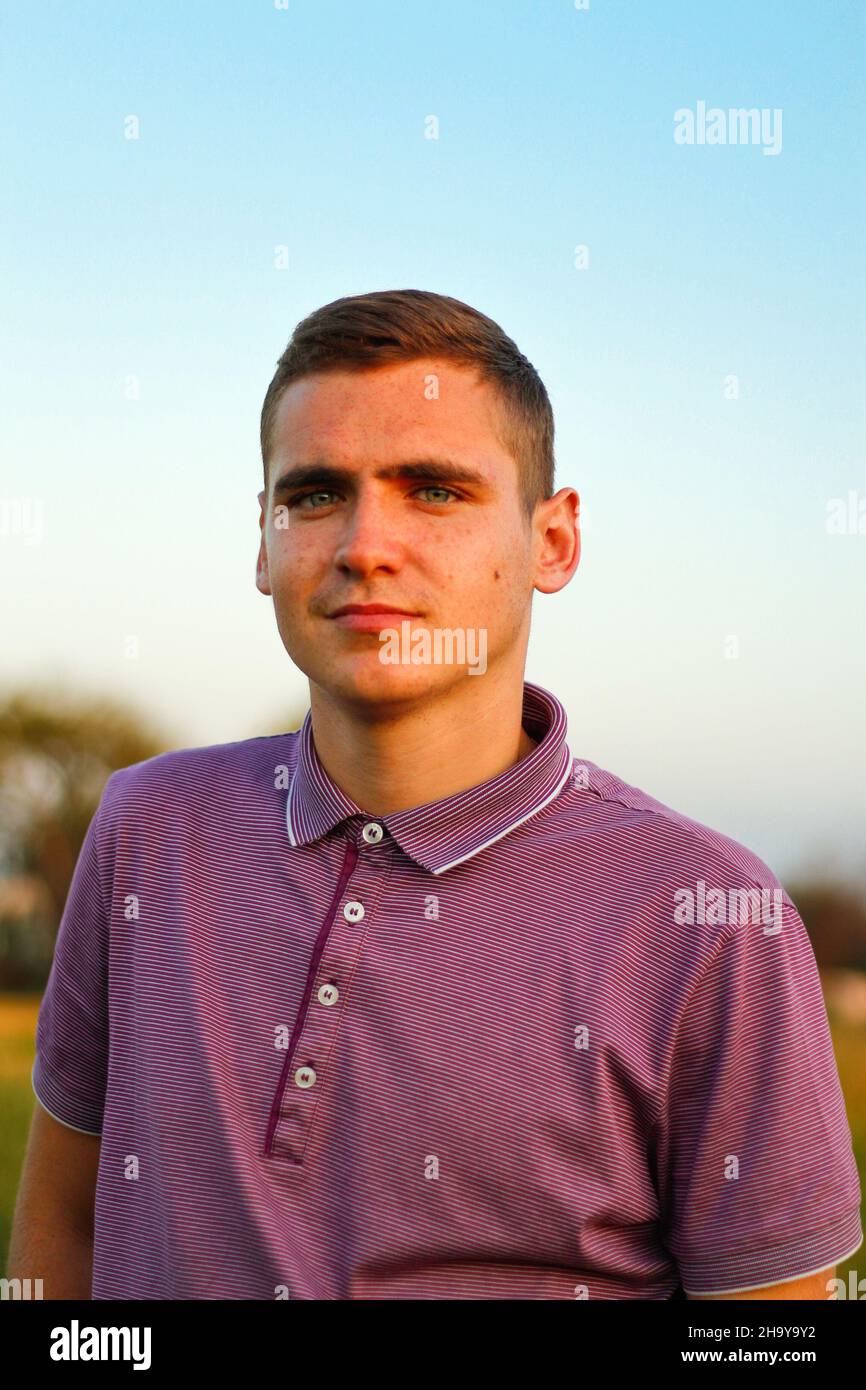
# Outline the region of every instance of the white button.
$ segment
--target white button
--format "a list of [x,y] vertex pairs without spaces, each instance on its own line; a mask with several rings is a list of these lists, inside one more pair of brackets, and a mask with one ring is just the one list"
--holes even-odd
[[317,997],[319,1002],[326,1006],[331,1006],[336,1003],[339,997],[339,992],[336,986],[332,984],[323,984],[318,991]]
[[295,1070],[294,1077],[296,1085],[301,1088],[308,1088],[314,1085],[316,1078],[316,1072],[310,1067],[301,1067]]
[[372,821],[364,826],[362,832],[362,837],[367,844],[374,844],[378,843],[382,840],[384,833],[382,826]]
[[353,922],[357,922],[363,919],[365,913],[363,905],[359,902],[355,901],[350,901],[345,904],[343,911],[344,918],[348,921]]

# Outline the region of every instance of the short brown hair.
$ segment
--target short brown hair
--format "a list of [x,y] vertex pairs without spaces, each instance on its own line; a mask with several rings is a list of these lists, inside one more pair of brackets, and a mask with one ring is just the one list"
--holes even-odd
[[531,518],[538,502],[553,495],[555,463],[553,413],[546,389],[534,367],[495,321],[459,300],[429,291],[405,289],[342,297],[317,309],[299,323],[280,358],[265,396],[261,415],[260,436],[266,490],[274,421],[280,399],[290,383],[302,377],[329,370],[368,370],[391,363],[434,356],[477,369],[482,377],[496,388],[502,408],[501,442],[518,463],[524,507]]

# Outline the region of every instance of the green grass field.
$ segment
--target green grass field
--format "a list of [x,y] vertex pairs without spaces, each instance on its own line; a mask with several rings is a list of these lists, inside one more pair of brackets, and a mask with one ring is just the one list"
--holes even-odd
[[[39,997],[0,995],[0,1167],[0,1271],[5,1268],[16,1191],[25,1148],[30,1117],[35,1100],[30,1082]],[[833,1040],[863,1189],[866,1190],[866,1027],[853,1027],[831,1018]],[[846,1279],[848,1268],[862,1268],[866,1260],[865,1243],[860,1250],[838,1268],[837,1274]]]

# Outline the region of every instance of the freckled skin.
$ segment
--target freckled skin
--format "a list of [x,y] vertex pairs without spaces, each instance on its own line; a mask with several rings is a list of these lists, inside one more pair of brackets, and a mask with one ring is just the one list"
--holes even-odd
[[[487,629],[487,696],[497,670],[504,679],[522,682],[534,589],[550,593],[567,583],[578,563],[577,493],[567,488],[538,505],[532,524],[523,511],[517,463],[498,440],[497,394],[472,370],[437,360],[421,359],[361,373],[331,371],[299,380],[284,393],[277,415],[268,475],[268,498],[263,500],[257,587],[273,596],[277,625],[286,650],[315,687],[339,701],[373,712],[439,698],[467,680],[466,668],[450,664],[383,665],[378,634],[339,628],[325,616],[343,604],[383,602],[411,610],[411,627]],[[353,488],[323,493],[288,512],[284,530],[274,525],[273,485],[286,466],[320,457],[353,471]],[[458,496],[448,495],[448,484],[412,479],[376,479],[377,465],[424,455],[443,456],[469,465],[483,473],[482,485],[454,485]],[[427,399],[424,389],[432,373],[438,378],[439,399]]]

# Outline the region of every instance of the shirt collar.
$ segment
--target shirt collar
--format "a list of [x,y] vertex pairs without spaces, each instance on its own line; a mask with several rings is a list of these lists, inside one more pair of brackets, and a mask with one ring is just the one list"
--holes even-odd
[[557,698],[539,686],[524,681],[522,724],[537,742],[536,749],[496,777],[441,800],[378,818],[364,811],[336,786],[319,761],[313,738],[311,711],[307,713],[300,731],[298,760],[287,801],[287,829],[293,847],[307,845],[321,838],[347,817],[357,816],[380,823],[409,857],[435,875],[471,858],[528,820],[558,795],[571,775],[572,756],[566,743],[567,715]]

